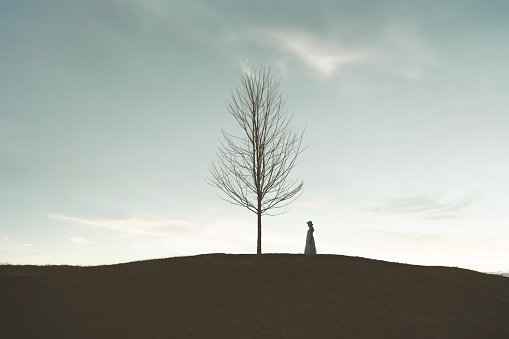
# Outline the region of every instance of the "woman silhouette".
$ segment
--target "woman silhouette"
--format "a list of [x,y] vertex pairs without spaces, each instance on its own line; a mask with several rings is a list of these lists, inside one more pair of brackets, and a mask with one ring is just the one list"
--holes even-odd
[[309,228],[307,232],[306,244],[304,254],[307,255],[315,255],[317,254],[315,244],[314,238],[313,234],[314,230],[312,221],[308,221],[307,224]]

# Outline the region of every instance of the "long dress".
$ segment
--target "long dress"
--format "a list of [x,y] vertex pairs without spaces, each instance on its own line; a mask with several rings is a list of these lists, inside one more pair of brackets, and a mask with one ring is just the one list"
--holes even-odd
[[317,253],[315,245],[314,236],[313,237],[314,228],[311,227],[307,232],[306,244],[304,254],[307,255],[316,255]]

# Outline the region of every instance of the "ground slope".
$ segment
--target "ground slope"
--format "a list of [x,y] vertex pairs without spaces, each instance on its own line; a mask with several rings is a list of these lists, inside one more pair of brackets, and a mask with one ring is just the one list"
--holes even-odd
[[347,256],[327,255],[308,256],[287,254],[247,255],[210,254],[197,256],[153,260],[106,266],[86,267],[54,266],[0,266],[0,338],[178,338],[201,337],[263,338],[267,337],[310,338],[509,338],[509,278],[455,268],[414,266]]

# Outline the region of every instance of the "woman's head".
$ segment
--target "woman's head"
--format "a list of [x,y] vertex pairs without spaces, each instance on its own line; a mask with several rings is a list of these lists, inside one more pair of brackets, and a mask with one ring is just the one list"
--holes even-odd
[[308,221],[307,224],[309,227],[312,227],[313,225],[312,221]]

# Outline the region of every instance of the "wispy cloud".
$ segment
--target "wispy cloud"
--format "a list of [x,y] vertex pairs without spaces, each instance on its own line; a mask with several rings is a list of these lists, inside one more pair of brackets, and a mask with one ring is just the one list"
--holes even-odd
[[299,205],[307,208],[319,210],[331,210],[339,209],[347,212],[376,214],[397,215],[412,215],[420,218],[431,219],[441,219],[458,217],[464,214],[472,206],[482,199],[478,192],[468,192],[461,190],[455,190],[439,196],[429,196],[425,195],[402,198],[386,199],[346,198],[342,199],[337,199],[332,197],[324,196],[298,202]]
[[2,238],[2,245],[1,250],[5,251],[18,252],[28,252],[36,250],[36,246],[34,244],[26,243],[20,243],[15,241],[11,239],[9,235],[3,235]]
[[85,238],[77,236],[75,236],[71,238],[68,240],[74,243],[91,244],[95,243],[93,242],[85,239]]
[[352,38],[344,32],[348,31],[351,36],[355,30],[351,27],[347,30],[338,29],[320,33],[316,31],[288,29],[254,28],[246,32],[244,38],[274,50],[286,59],[293,58],[313,70],[315,74],[325,78],[333,75],[350,66],[361,65],[375,71],[392,73],[413,80],[423,77],[428,67],[438,64],[434,51],[424,40],[405,27],[386,26],[384,27],[375,27]]
[[297,31],[291,31],[264,29],[254,29],[251,33],[259,43],[267,45],[280,51],[292,55],[322,76],[328,76],[338,69],[341,65],[356,62],[363,58],[363,54],[359,51],[348,49],[339,42],[321,38],[311,32]]
[[440,198],[425,196],[420,196],[397,199],[375,200],[369,200],[364,202],[359,206],[359,210],[368,212],[388,214],[413,214],[420,217],[434,219],[439,219],[456,217],[480,199],[480,195],[473,193],[467,194],[457,193],[453,193]]
[[[288,65],[303,65],[310,70],[313,75],[325,78],[340,74],[342,70],[357,65],[394,74],[413,80],[423,77],[429,67],[437,63],[435,52],[427,41],[410,27],[389,22],[365,24],[357,22],[350,17],[344,17],[330,21],[330,15],[323,13],[326,29],[321,25],[313,26],[297,21],[285,27],[258,23],[254,24],[252,20],[244,20],[234,23],[225,15],[247,15],[251,17],[253,13],[223,11],[220,7],[203,2],[188,1],[177,6],[171,5],[163,1],[130,1],[124,6],[124,19],[111,18],[118,26],[119,33],[131,32],[130,37],[140,39],[144,44],[147,40],[159,43],[179,34],[187,44],[195,43],[206,47],[209,51],[229,59],[243,60],[247,57],[254,60],[263,60],[284,69]],[[240,67],[245,71],[244,64],[240,61]],[[343,7],[339,3],[337,9]],[[364,73],[363,69],[356,70]]]
[[245,59],[239,61],[239,64],[243,73],[245,73],[250,76],[254,75],[253,74],[252,68],[250,65],[249,61]]
[[[60,214],[49,214],[48,217],[55,220],[69,221],[91,226],[131,233],[133,233],[167,235],[175,235],[190,234],[196,232],[197,229],[193,222],[177,219],[170,219],[158,217],[130,217],[114,219],[102,218],[86,218],[62,215]],[[80,237],[74,237],[75,240]]]

